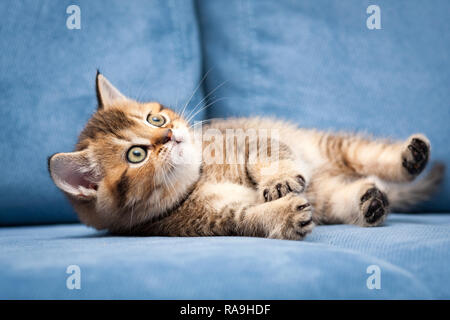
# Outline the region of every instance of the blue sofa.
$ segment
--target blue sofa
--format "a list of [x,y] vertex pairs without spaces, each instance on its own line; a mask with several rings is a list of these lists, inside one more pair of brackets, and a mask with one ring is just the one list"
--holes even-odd
[[[428,3],[419,0],[375,1],[380,11],[381,29],[368,29],[366,22],[374,13],[366,10],[373,1],[317,0],[313,1],[191,0],[113,1],[17,1],[0,1],[0,132],[1,136],[0,181],[0,299],[438,299],[450,299],[450,189],[448,172],[442,187],[433,199],[412,209],[410,213],[392,213],[382,227],[366,228],[344,225],[319,226],[302,242],[239,237],[172,238],[158,237],[114,237],[81,225],[67,201],[52,183],[47,173],[46,158],[53,153],[71,150],[82,127],[95,108],[94,78],[97,67],[126,94],[140,100],[156,100],[179,109],[186,104],[203,76],[207,76],[188,104],[188,109],[208,104],[212,105],[197,115],[198,119],[246,115],[273,115],[296,122],[301,126],[332,130],[364,131],[375,135],[402,139],[417,131],[427,134],[433,144],[432,161],[440,160],[450,165],[449,127],[450,111],[450,33],[448,21],[450,1],[438,0]],[[67,27],[67,19],[74,19],[74,11],[66,8],[75,4],[80,10],[80,29]],[[79,267],[80,289],[67,285],[73,265]]]

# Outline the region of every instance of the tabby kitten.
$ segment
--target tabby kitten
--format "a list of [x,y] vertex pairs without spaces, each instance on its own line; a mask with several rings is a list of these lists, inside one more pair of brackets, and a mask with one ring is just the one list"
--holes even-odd
[[[383,222],[391,208],[403,208],[428,198],[442,180],[444,165],[435,165],[425,177],[415,183],[410,182],[424,170],[430,155],[430,141],[423,135],[416,133],[403,142],[392,142],[373,140],[350,134],[333,134],[299,128],[283,121],[255,118],[216,120],[198,127],[190,125],[183,116],[156,102],[140,103],[124,96],[99,72],[96,79],[98,110],[88,122],[80,136],[74,152],[55,154],[49,158],[49,171],[54,182],[68,197],[83,223],[118,234],[171,236],[224,236],[233,235],[265,237],[283,239],[302,239],[318,224],[343,223],[364,226],[377,226]],[[242,139],[223,139],[230,130],[256,133],[256,141],[246,136]],[[219,158],[219,149],[211,148],[227,145]],[[270,130],[273,135],[262,135],[263,130]],[[210,157],[227,161],[210,161]]]

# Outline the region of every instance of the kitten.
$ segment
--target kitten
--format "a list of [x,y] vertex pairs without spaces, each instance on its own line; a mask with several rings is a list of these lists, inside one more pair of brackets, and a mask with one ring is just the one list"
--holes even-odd
[[[68,197],[84,224],[119,234],[174,236],[225,236],[229,235],[252,236],[285,239],[302,239],[318,224],[343,223],[364,226],[377,226],[383,222],[391,208],[405,208],[428,198],[442,180],[444,165],[435,165],[425,177],[415,183],[410,182],[424,170],[430,155],[430,141],[423,135],[417,133],[401,143],[373,140],[350,134],[334,134],[302,129],[283,121],[258,118],[243,118],[212,121],[201,126],[191,126],[183,116],[156,102],[140,103],[125,97],[99,72],[96,79],[98,110],[87,123],[79,138],[75,151],[70,153],[57,153],[49,158],[49,171],[54,182]],[[242,133],[228,138],[230,131]]]

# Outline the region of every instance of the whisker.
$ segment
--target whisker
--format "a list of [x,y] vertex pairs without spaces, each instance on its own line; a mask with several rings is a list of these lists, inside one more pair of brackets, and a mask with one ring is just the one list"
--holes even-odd
[[195,113],[191,116],[190,117],[188,120],[186,120],[188,123],[200,112],[204,110],[212,105],[217,102],[228,98],[224,97],[220,97],[222,98],[219,98],[209,103],[205,106],[200,109]]
[[131,213],[130,218],[129,227],[130,231],[132,229],[132,225],[134,210],[134,205],[136,204],[133,204],[131,208]]
[[176,189],[174,183],[173,184],[172,179],[171,181],[168,176],[168,179],[168,180],[171,186],[171,188],[174,194],[176,194]]
[[136,101],[140,101],[142,97],[144,91],[144,87],[147,82],[149,74],[149,72],[148,71],[145,75],[144,79],[141,84],[138,90],[136,97]]
[[210,72],[213,68],[212,66],[204,75],[194,90],[192,94],[189,98],[188,100],[184,106],[181,113],[181,117],[183,117],[185,112],[186,108],[191,101],[195,94],[202,84]]
[[192,113],[196,110],[199,105],[204,102],[207,98],[221,87],[229,81],[227,80],[224,81],[211,91],[202,99],[197,103],[197,104],[186,117],[186,118],[190,118]]
[[165,182],[165,187],[170,190],[171,188],[174,194],[175,192],[176,194],[176,190],[169,177],[167,174],[167,172],[163,169],[162,168],[163,178]]
[[190,129],[194,127],[194,126],[201,125],[205,123],[214,120],[212,119],[204,119],[206,120],[197,121],[193,123],[193,124],[188,127],[188,129]]

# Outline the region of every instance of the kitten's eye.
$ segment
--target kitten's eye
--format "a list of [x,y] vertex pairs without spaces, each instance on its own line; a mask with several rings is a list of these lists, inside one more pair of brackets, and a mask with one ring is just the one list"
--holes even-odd
[[150,124],[154,126],[159,127],[163,126],[166,122],[166,119],[161,115],[157,115],[159,114],[151,115],[152,114],[148,115],[147,120]]
[[131,147],[127,153],[127,160],[131,163],[139,163],[143,161],[146,158],[147,152],[143,147],[135,146],[133,147]]

